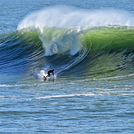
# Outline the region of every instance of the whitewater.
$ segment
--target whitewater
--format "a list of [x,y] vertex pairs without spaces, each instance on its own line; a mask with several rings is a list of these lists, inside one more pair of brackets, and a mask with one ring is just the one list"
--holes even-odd
[[[15,5],[7,0],[9,4],[5,4],[3,0],[1,1],[0,40],[0,109],[0,133],[86,133],[134,133],[134,121],[133,123],[134,108],[133,104],[134,88],[134,29],[134,19],[133,2],[124,0],[111,2],[102,0],[101,2],[87,1],[54,1],[56,2],[38,0],[28,1],[14,1]],[[43,77],[47,76],[47,72],[52,69],[55,69],[55,76],[45,81]]]

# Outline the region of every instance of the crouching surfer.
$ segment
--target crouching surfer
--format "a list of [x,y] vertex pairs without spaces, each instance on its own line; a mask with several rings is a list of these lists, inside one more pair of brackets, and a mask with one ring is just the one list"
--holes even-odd
[[48,73],[48,75],[46,76],[44,76],[44,81],[46,81],[48,76],[49,78],[51,73],[52,74],[54,78],[54,68],[53,70],[49,70]]
[[49,70],[48,73],[47,77],[50,77],[51,72],[54,78],[54,68],[53,70]]

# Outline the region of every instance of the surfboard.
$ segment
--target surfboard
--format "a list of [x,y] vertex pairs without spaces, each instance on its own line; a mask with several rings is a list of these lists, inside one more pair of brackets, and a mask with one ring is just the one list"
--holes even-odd
[[56,79],[56,76],[49,76],[51,77],[47,76],[42,77],[44,78],[44,81],[48,80],[52,80],[52,81]]

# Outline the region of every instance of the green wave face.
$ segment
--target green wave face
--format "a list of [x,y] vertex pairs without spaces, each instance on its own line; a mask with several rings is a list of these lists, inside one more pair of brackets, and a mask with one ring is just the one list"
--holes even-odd
[[133,70],[134,56],[134,32],[133,28],[121,27],[117,27],[119,28],[98,28],[91,30],[87,30],[86,29],[85,34],[81,35],[83,40],[83,44],[90,48],[92,42],[92,46],[90,51],[84,62],[85,67],[81,70],[86,70],[82,72],[84,75],[96,77],[98,76],[100,77],[104,77],[129,74],[133,73],[132,68]]
[[124,49],[129,47],[133,47],[134,41],[134,30],[132,29],[128,29],[124,27],[120,27],[118,28],[107,28],[97,29],[93,31],[91,30],[87,30],[85,35],[83,36],[84,40],[84,42],[88,45],[90,45],[90,41],[91,42],[94,44],[92,48],[92,50],[104,50],[104,49],[109,51],[110,50],[115,51],[120,49]]

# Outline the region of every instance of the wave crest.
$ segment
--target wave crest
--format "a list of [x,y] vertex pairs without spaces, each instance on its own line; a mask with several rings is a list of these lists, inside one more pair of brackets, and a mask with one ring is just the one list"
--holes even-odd
[[21,29],[32,27],[40,29],[41,32],[43,32],[44,27],[85,27],[104,26],[113,25],[130,26],[134,26],[134,20],[133,15],[125,11],[112,9],[106,9],[92,10],[88,10],[80,9],[72,7],[64,6],[55,6],[47,8],[35,12],[30,14],[23,19],[18,26],[18,30],[23,30]]

